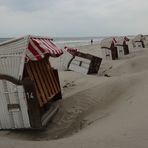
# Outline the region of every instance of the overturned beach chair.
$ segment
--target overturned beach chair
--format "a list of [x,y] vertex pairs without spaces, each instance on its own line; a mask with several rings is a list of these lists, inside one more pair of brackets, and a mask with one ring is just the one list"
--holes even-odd
[[[63,56],[63,60],[64,58],[65,62],[62,63],[66,66],[63,66],[67,69],[65,70],[70,70],[84,74],[94,74],[98,73],[99,69],[101,64],[102,58],[97,57],[93,55],[85,53],[79,51],[75,48],[65,47],[65,51],[66,50],[64,55]],[[67,62],[65,59],[67,58],[68,59]]]
[[136,36],[135,37],[133,40],[133,47],[136,48],[145,48],[145,42],[144,44],[145,40],[145,37],[141,34],[140,34]]
[[117,40],[116,42],[115,38],[107,38],[101,41],[101,45],[102,55],[103,59],[110,60],[114,60],[118,59],[118,51],[116,46]]
[[26,36],[17,39],[13,39],[9,41],[4,42],[0,44],[0,129],[39,129],[45,127],[53,114],[58,110],[59,104],[59,100],[62,99],[61,91],[58,74],[57,70],[51,67],[49,60],[50,55],[55,57],[62,55],[62,50],[58,49],[51,41],[49,38],[41,37],[30,36]]

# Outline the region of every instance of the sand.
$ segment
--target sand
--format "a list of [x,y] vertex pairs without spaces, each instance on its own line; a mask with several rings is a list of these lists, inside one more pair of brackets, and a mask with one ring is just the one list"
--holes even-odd
[[[34,147],[39,148],[51,147],[52,148],[114,148],[148,148],[148,130],[147,126],[148,122],[148,77],[148,48],[142,49],[136,49],[130,48],[130,54],[119,60],[113,61],[107,61],[103,60],[98,75],[85,75],[70,71],[65,71],[61,70],[60,58],[58,59],[50,59],[53,66],[59,68],[59,74],[63,97],[59,111],[57,113],[51,121],[47,129],[40,131],[0,131],[0,148],[30,148]],[[80,47],[79,49],[81,50],[101,57],[100,46],[98,44]],[[104,75],[110,76],[108,78]]]

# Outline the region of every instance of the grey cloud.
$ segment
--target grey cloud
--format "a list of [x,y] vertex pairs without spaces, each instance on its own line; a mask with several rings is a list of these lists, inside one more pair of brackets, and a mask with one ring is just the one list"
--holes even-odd
[[[117,34],[115,35],[127,34],[131,34],[144,33],[142,32],[148,33],[147,29],[148,23],[147,19],[148,9],[148,4],[147,0],[86,0],[39,0],[13,0],[7,1],[9,0],[2,1],[0,0],[0,10],[1,28],[0,27],[1,36],[9,35],[28,34],[39,34],[55,36],[72,36],[105,35],[110,35]],[[2,8],[1,6],[6,6]]]
[[14,11],[34,11],[42,9],[45,9],[49,7],[53,7],[51,6],[54,5],[55,1],[53,0],[0,0],[0,5],[3,6],[7,7],[8,8],[13,10]]

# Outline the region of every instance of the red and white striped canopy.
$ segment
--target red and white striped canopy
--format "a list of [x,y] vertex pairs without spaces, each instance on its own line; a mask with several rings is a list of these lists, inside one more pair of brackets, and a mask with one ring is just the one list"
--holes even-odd
[[25,57],[29,60],[42,60],[40,59],[44,58],[45,55],[48,55],[54,57],[58,57],[63,54],[63,51],[56,46],[51,40],[50,38],[34,37],[30,37],[29,39],[28,48],[26,54],[27,57]]
[[65,46],[64,49],[68,52],[73,55],[75,55],[75,54],[78,50],[75,48],[73,48]]
[[115,47],[117,43],[117,42],[114,36],[112,39],[112,43]]

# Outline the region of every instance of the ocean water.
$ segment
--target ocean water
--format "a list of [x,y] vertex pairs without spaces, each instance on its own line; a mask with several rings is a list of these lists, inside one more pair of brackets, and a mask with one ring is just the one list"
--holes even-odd
[[[91,43],[91,39],[93,40],[93,44],[100,43],[101,40],[105,38],[106,37],[53,37],[53,41],[58,47],[63,49],[65,46],[72,47],[77,47],[86,45],[90,45]],[[0,42],[2,42],[11,39],[9,38],[0,38]]]
[[71,37],[67,38],[53,38],[53,41],[58,47],[63,48],[66,46],[71,47],[77,47],[86,45],[90,45],[91,44],[91,40],[93,40],[93,44],[100,43],[101,40],[105,38],[106,37]]
[[12,38],[0,38],[0,43],[8,40]]

